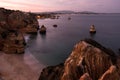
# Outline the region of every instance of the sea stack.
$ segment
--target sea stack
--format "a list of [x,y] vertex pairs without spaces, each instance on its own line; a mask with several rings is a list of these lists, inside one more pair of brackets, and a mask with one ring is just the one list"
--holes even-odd
[[94,25],[91,25],[90,28],[90,33],[96,33],[96,30]]
[[42,25],[39,32],[41,33],[39,34],[46,34],[46,27],[43,25]]
[[57,27],[56,23],[55,25],[54,23],[53,27]]
[[68,20],[71,20],[71,17],[68,17]]

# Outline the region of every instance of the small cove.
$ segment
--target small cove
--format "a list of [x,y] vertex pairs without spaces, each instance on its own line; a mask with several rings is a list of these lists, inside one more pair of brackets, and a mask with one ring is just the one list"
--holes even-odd
[[[33,55],[40,63],[41,64],[45,66],[55,65],[65,61],[66,58],[68,57],[72,50],[75,44],[79,42],[82,39],[87,38],[91,38],[97,41],[101,44],[108,48],[112,49],[114,52],[118,53],[118,48],[120,48],[120,27],[120,22],[119,24],[120,18],[120,14],[92,14],[88,15],[82,14],[75,14],[71,15],[61,15],[59,19],[39,19],[39,25],[45,25],[46,29],[47,27],[47,31],[46,35],[41,35],[40,36],[39,31],[37,35],[27,35],[27,39],[26,54],[27,52]],[[90,35],[89,33],[89,29],[92,24],[94,24],[97,32],[96,33],[95,35]],[[55,24],[59,25],[56,28],[52,26]],[[67,20],[69,16],[71,17],[71,20]]]

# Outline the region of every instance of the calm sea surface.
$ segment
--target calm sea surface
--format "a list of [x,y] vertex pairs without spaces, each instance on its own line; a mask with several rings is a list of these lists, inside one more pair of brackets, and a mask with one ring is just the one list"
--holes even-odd
[[[97,41],[103,45],[108,48],[111,48],[114,52],[118,53],[118,48],[120,48],[120,14],[96,14],[98,15],[93,14],[89,15],[74,14],[72,15],[61,15],[59,19],[46,19],[38,20],[40,26],[43,25],[47,28],[47,32],[45,36],[39,34],[39,31],[37,35],[27,35],[26,37],[27,41],[26,52],[30,53],[31,54],[42,64],[46,66],[51,65],[55,65],[65,61],[64,60],[68,57],[68,56],[71,52],[75,44],[79,42],[82,39],[87,38],[91,38]],[[95,35],[90,35],[89,33],[89,29],[92,24],[94,24],[96,28],[96,32],[97,31]],[[54,29],[53,25],[56,24],[59,26],[55,28]],[[71,20],[68,20],[68,17],[71,17]]]

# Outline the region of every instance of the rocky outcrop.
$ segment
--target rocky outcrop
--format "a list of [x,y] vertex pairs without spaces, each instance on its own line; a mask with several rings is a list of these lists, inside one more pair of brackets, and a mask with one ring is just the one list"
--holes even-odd
[[37,18],[36,20],[34,14],[30,13],[25,13],[18,11],[16,11],[12,13],[8,16],[8,24],[10,25],[11,29],[18,30],[22,31],[20,32],[31,33],[37,33],[38,27],[38,23]]
[[6,29],[12,30],[10,29],[15,30],[19,30],[23,32],[30,33],[32,33],[37,32],[38,26],[38,22],[36,18],[36,14],[23,12],[16,10],[18,11],[3,9],[5,8],[0,8],[0,17],[1,15],[0,19],[0,23],[8,25],[5,27],[9,27]]
[[88,73],[84,73],[80,78],[79,80],[92,80],[89,74]]
[[25,45],[26,44],[23,36],[22,33],[21,33],[17,31],[11,30],[13,31],[10,31],[5,40],[3,46],[3,51],[6,53],[12,53],[13,54],[14,53],[18,54],[19,53],[24,53]]
[[23,35],[23,33],[37,33],[38,27],[38,22],[36,18],[36,15],[32,13],[27,13],[19,11],[9,10],[8,9],[0,8],[0,51],[4,51],[6,53],[23,53],[24,51],[25,45],[24,45],[25,43]]
[[120,76],[118,72],[117,71],[117,67],[113,65],[111,66],[110,67],[104,74],[103,74],[99,80],[115,80],[113,79],[118,80],[120,79]]
[[7,29],[8,27],[6,23],[7,22],[2,21],[4,22],[0,22],[0,51],[3,49],[4,41],[6,38],[9,32]]
[[3,44],[4,40],[1,38],[1,34],[0,37],[0,52],[3,48]]
[[[63,66],[62,67],[62,68],[58,66],[52,67],[54,69],[45,68],[41,74],[40,79],[38,80],[114,80],[112,79],[119,80],[120,78],[120,65],[119,61],[120,61],[119,59],[114,52],[104,47],[95,41],[90,39],[84,39],[86,40],[82,40],[77,44],[76,44],[72,52],[68,58],[66,60]],[[58,67],[60,71],[58,71],[58,74],[60,74],[60,75],[56,75],[56,73],[54,73],[54,71],[56,67]],[[59,78],[58,79],[54,78],[55,77],[49,78],[51,76],[55,75]],[[49,69],[50,71],[52,73],[49,73]]]
[[56,66],[51,66],[44,69],[43,68],[43,72],[42,72],[40,77],[39,80],[60,80],[60,79],[62,76],[64,67],[62,66],[65,64],[62,63]]
[[42,25],[39,32],[41,33],[39,34],[46,34],[46,27],[43,25]]

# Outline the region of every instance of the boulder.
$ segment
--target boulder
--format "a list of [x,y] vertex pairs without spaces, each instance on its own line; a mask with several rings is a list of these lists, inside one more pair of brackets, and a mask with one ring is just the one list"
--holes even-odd
[[[57,75],[55,74],[50,74],[47,72],[45,72],[46,73],[49,75],[44,74],[44,73],[44,71],[47,71],[45,70],[49,68],[44,69],[42,73],[43,74],[45,75],[43,76],[46,76],[46,80],[95,80],[101,79],[106,80],[102,78],[104,78],[108,75],[106,71],[109,71],[109,69],[112,69],[111,74],[115,74],[113,75],[109,75],[110,79],[112,76],[112,79],[118,80],[119,77],[120,79],[120,64],[118,59],[119,59],[114,52],[102,46],[102,45],[95,41],[90,39],[83,39],[85,40],[81,40],[78,44],[76,44],[73,50],[70,55],[66,60],[61,71],[57,73],[61,74],[56,76],[61,78],[57,79],[55,79],[53,76],[52,79],[48,79],[48,77],[52,75]],[[53,69],[51,69],[51,72],[55,72],[53,71],[56,67],[60,67],[58,66],[60,65],[53,67]],[[42,80],[41,75],[39,80]],[[111,66],[115,65],[114,66],[114,67]]]

